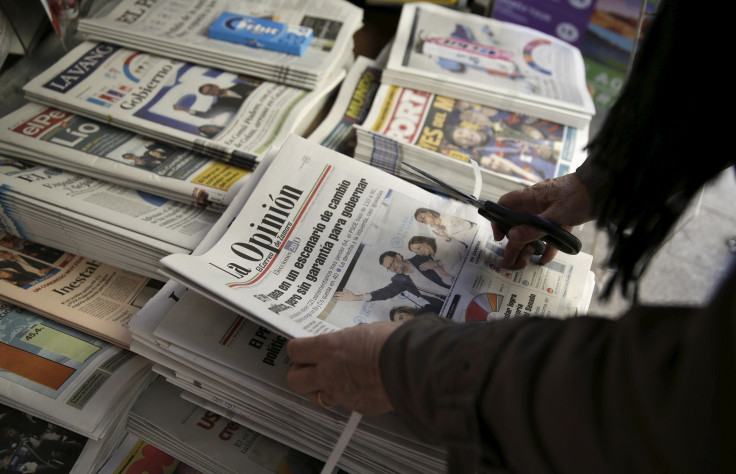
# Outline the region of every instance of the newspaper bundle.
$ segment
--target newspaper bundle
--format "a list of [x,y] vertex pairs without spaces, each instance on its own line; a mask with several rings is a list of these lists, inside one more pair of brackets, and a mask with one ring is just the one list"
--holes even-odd
[[400,306],[414,314],[434,312],[454,321],[474,321],[523,315],[566,316],[587,309],[591,255],[565,255],[550,264],[512,272],[499,267],[504,247],[493,240],[490,223],[478,215],[473,207],[432,194],[384,172],[292,135],[276,154],[268,170],[260,170],[258,182],[238,216],[210,249],[198,255],[170,255],[162,260],[165,274],[227,307],[289,337],[313,335],[366,322],[387,320]]
[[205,409],[181,397],[179,388],[159,378],[142,393],[129,413],[127,424],[129,431],[161,448],[178,459],[203,472],[268,474],[277,472],[318,473],[323,463],[316,459],[249,429],[226,417]]
[[[280,442],[323,460],[327,458],[346,423],[347,414],[336,409],[327,410],[312,404],[290,391],[285,378],[291,364],[285,349],[285,338],[216,304],[170,280],[130,322],[134,340],[131,349],[154,362],[154,371],[166,377],[168,381],[186,391],[182,396],[207,409],[237,421],[245,426]],[[337,465],[351,472],[442,472],[444,468],[444,451],[421,442],[396,415],[385,415],[364,420],[353,435]]]
[[163,284],[159,281],[113,267],[92,259],[72,254],[9,234],[0,232],[0,298],[63,324],[125,348],[129,347],[132,338],[127,326],[130,319]]
[[[346,0],[159,0],[142,2],[138,0],[118,0],[110,2],[92,17],[81,19],[78,30],[91,39],[121,44],[127,47],[230,71],[259,77],[267,80],[310,89],[324,87],[336,70],[343,68],[352,61],[353,35],[362,26],[363,10]],[[289,24],[310,27],[313,31],[313,39],[304,54],[299,56],[213,39],[208,36],[209,26],[224,12],[263,18]]]
[[279,145],[288,133],[305,133],[345,74],[343,69],[334,72],[321,88],[309,91],[253,77],[205,67],[104,43],[84,42],[24,86],[25,95],[31,100],[110,124],[243,168],[252,169],[269,147]]
[[588,131],[533,117],[446,96],[382,83],[369,114],[357,132],[358,144],[354,157],[388,172],[410,179],[414,177],[400,166],[405,162],[434,173],[472,195],[475,184],[475,176],[471,159],[480,165],[482,184],[480,195],[483,199],[496,200],[506,192],[574,171],[585,159],[584,147],[587,143]]
[[33,103],[29,103],[0,120],[0,151],[33,162],[99,178],[120,185],[158,195],[163,197],[220,212],[228,205],[243,183],[250,175],[249,171],[215,160],[100,122],[60,110]]
[[379,62],[363,56],[358,56],[341,84],[339,92],[328,114],[307,138],[321,145],[353,157],[357,143],[356,133],[354,125],[360,125],[366,120],[380,85],[380,80],[384,65]]
[[63,170],[36,165],[5,157],[0,157],[0,225],[5,231],[29,240],[95,259],[129,271],[161,279],[156,270],[159,258],[172,253],[189,253],[196,247],[219,217],[218,213],[172,201],[150,194]]
[[565,124],[579,128],[585,128],[595,112],[594,105],[586,87],[584,64],[580,51],[568,43],[533,29],[472,14],[452,10],[428,3],[410,3],[404,5],[383,79],[385,83],[432,92]]
[[95,440],[105,437],[118,423],[150,376],[150,361],[131,352],[8,303],[0,303],[0,333],[2,357],[2,369],[0,373],[0,402],[31,415],[61,426]]

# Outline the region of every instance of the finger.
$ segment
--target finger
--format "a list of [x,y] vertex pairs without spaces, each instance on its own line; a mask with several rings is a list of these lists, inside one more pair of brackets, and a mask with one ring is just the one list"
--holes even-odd
[[310,365],[296,369],[292,367],[287,374],[287,384],[293,391],[302,394],[307,394],[315,391],[319,389],[319,385],[316,366]]
[[550,245],[547,245],[545,251],[540,258],[539,263],[543,265],[548,263],[552,261],[557,254],[558,253],[558,249]]
[[518,260],[523,249],[526,245],[526,243],[521,243],[513,242],[509,241],[506,246],[504,250],[503,258],[500,264],[502,268],[513,268]]
[[532,256],[534,256],[536,251],[534,247],[530,245],[525,245],[520,253],[518,258],[513,268],[518,270],[524,268],[528,265],[530,261]]
[[287,353],[292,362],[296,364],[307,365],[315,364],[321,357],[323,352],[322,348],[323,346],[320,342],[321,336],[316,336],[314,337],[297,338],[290,340],[287,344]]
[[525,225],[518,225],[511,228],[508,233],[508,239],[518,244],[525,244],[544,237],[546,233],[533,226]]
[[506,235],[506,233],[501,230],[497,225],[495,222],[491,221],[491,225],[493,234],[493,237],[495,241],[501,241]]

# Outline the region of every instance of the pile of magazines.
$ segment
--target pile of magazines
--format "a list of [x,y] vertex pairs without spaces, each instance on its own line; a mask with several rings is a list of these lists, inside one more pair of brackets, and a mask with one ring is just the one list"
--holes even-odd
[[[353,58],[353,35],[362,26],[363,10],[346,0],[215,0],[203,2],[181,0],[164,2],[141,2],[137,0],[117,0],[109,2],[93,17],[82,19],[79,24],[79,30],[91,39],[125,45],[129,48],[175,58],[306,89],[324,88],[334,73],[350,64]],[[213,39],[208,36],[209,27],[223,12],[266,19],[286,24],[311,28],[314,36],[304,54],[300,56]]]

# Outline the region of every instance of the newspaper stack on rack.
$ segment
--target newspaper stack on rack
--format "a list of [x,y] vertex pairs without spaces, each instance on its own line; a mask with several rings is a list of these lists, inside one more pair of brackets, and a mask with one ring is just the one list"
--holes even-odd
[[355,151],[355,158],[410,180],[412,175],[401,168],[404,162],[429,170],[472,195],[475,185],[475,175],[471,159],[479,165],[482,181],[480,197],[495,201],[506,192],[574,171],[585,159],[584,149],[588,138],[588,129],[579,129],[554,122],[450,97],[382,83],[369,114],[362,126],[357,126],[358,145]]
[[[211,0],[206,2],[191,0],[160,0],[156,2],[142,2],[138,0],[117,0],[109,2],[92,17],[80,20],[79,31],[91,39],[119,44],[127,47],[264,79],[306,89],[318,89],[327,85],[336,71],[350,65],[353,57],[353,35],[362,26],[363,10],[345,0]],[[209,27],[223,12],[267,19],[291,25],[310,27],[313,31],[313,38],[303,55],[295,55],[213,39],[208,36]]]
[[441,94],[580,128],[587,126],[595,112],[594,105],[586,86],[584,65],[581,53],[577,48],[554,37],[529,28],[476,15],[452,10],[428,3],[410,3],[404,5],[383,78],[385,83]]
[[125,430],[116,429],[100,440],[92,440],[64,427],[49,422],[44,419],[0,403],[0,432],[4,433],[2,448],[2,465],[6,473],[17,472],[42,472],[47,467],[58,473],[93,473],[104,474],[101,470],[117,447],[126,436]]
[[249,171],[215,160],[112,126],[60,110],[33,103],[29,103],[0,120],[0,151],[41,165],[53,166],[72,172],[91,176],[134,189],[158,195],[165,198],[221,212],[230,202],[242,184],[250,175]]
[[223,416],[199,406],[180,396],[182,390],[160,378],[143,392],[129,412],[127,426],[129,431],[150,442],[190,466],[203,472],[228,473],[270,474],[275,472],[318,473],[324,463],[293,448],[273,440],[243,426],[237,422],[238,416]]
[[83,42],[38,76],[25,85],[24,92],[30,100],[113,125],[246,169],[253,168],[268,148],[279,145],[288,133],[305,133],[345,74],[345,69],[336,70],[320,88],[310,91],[257,78],[213,69],[103,43]]
[[159,259],[173,253],[190,253],[199,243],[219,216],[216,212],[198,208],[113,184],[87,176],[29,163],[6,157],[0,157],[0,229],[19,237],[68,252],[89,257],[134,273],[162,279],[156,271]]
[[0,403],[68,429],[94,440],[100,440],[112,434],[140,391],[151,379],[150,362],[141,356],[8,303],[0,302],[2,354],[3,369],[0,373]]
[[[132,350],[155,362],[154,370],[188,392],[192,401],[220,414],[234,416],[247,427],[323,460],[329,455],[349,415],[336,409],[326,410],[291,392],[285,384],[289,363],[285,348],[288,337],[319,334],[367,322],[389,320],[396,309],[416,317],[431,311],[458,322],[488,320],[526,314],[561,316],[585,313],[593,289],[590,255],[562,256],[551,264],[512,271],[498,269],[503,246],[493,241],[490,225],[469,206],[432,194],[398,178],[293,135],[275,155],[269,155],[191,256],[169,256],[163,259],[164,272],[173,278],[131,319]],[[337,465],[351,472],[444,472],[444,452],[421,442],[394,414],[362,420]],[[425,255],[411,243],[440,241],[437,231],[444,235],[434,257]],[[417,212],[438,211],[444,224],[427,225],[414,218]],[[418,266],[435,257],[435,270],[419,270]],[[371,293],[369,303],[353,297]]]
[[130,319],[162,286],[161,282],[114,267],[86,257],[72,254],[35,242],[29,241],[7,233],[0,233],[0,300],[17,305],[40,315],[124,348],[129,348],[131,341],[131,335],[127,325]]

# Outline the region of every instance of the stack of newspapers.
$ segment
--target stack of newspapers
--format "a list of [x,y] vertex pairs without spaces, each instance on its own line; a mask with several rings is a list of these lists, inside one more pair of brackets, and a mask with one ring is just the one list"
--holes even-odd
[[324,463],[291,447],[278,442],[244,426],[236,421],[240,417],[235,414],[224,416],[200,406],[186,399],[186,394],[179,388],[160,378],[155,381],[140,395],[128,414],[127,421],[127,430],[138,437],[148,440],[177,459],[202,472],[268,474],[276,472],[292,473],[318,473]]
[[594,105],[586,86],[584,65],[581,53],[577,48],[554,37],[529,28],[427,3],[411,3],[404,6],[383,77],[385,83],[431,92],[585,129],[595,112]]
[[368,115],[361,126],[356,126],[358,144],[353,155],[356,159],[407,179],[415,179],[414,175],[401,166],[407,163],[428,171],[468,193],[474,194],[477,169],[483,182],[478,195],[484,199],[496,200],[506,192],[574,171],[585,159],[584,149],[588,139],[588,128],[580,129],[543,119],[444,95],[386,84],[381,84]]
[[246,169],[255,167],[261,156],[270,147],[279,145],[288,133],[305,133],[345,74],[345,69],[335,70],[318,89],[307,90],[250,76],[202,66],[105,43],[83,42],[24,86],[26,97],[30,100],[112,125]]
[[128,410],[142,389],[152,380],[150,361],[131,352],[8,303],[0,303],[0,339],[3,344],[3,370],[0,376],[0,425],[3,429],[3,459],[9,463],[2,465],[14,472],[36,472],[30,466],[53,468],[53,472],[97,472],[125,435],[124,422]]
[[18,159],[0,156],[0,229],[17,236],[64,251],[96,259],[139,274],[161,279],[157,271],[159,259],[173,253],[191,253],[220,215],[216,212],[165,199],[158,196],[96,179],[89,176],[28,163]]
[[205,157],[104,123],[57,109],[33,103],[28,103],[0,120],[0,152],[42,165],[50,166],[89,176],[184,203],[220,212],[226,207],[250,174],[248,170]]
[[162,286],[162,282],[106,264],[94,259],[65,252],[37,242],[27,240],[8,233],[0,233],[0,300],[11,303],[75,329],[124,348],[129,348],[132,337],[127,326],[130,319]]
[[[170,57],[306,89],[318,89],[326,86],[337,71],[349,65],[353,58],[353,35],[362,26],[363,14],[362,9],[345,0],[212,0],[205,2],[194,0],[161,0],[154,2],[142,2],[138,0],[117,0],[109,2],[97,13],[80,21],[79,30],[90,39],[124,45],[129,48]],[[296,55],[210,38],[209,27],[224,13],[255,17],[313,29],[313,38],[303,55]]]
[[[585,313],[594,284],[589,254],[563,255],[551,264],[512,271],[499,268],[503,245],[493,240],[490,225],[470,206],[434,195],[414,185],[297,136],[290,136],[278,152],[269,154],[192,255],[172,255],[163,259],[164,272],[172,278],[131,320],[132,350],[153,361],[155,371],[187,392],[189,400],[323,461],[328,458],[350,414],[318,407],[287,389],[286,378],[290,363],[285,349],[288,338],[320,334],[366,322],[389,320],[395,310],[415,318],[432,311],[454,321],[485,321],[525,314],[562,317]],[[393,414],[363,420],[356,428],[337,465],[354,472],[444,472],[444,451],[424,443]],[[403,274],[387,272],[386,257],[409,264]],[[428,244],[434,251],[426,252],[415,244]],[[369,303],[355,296],[371,294]],[[423,264],[433,259],[432,270]],[[438,217],[425,220],[424,214]]]

